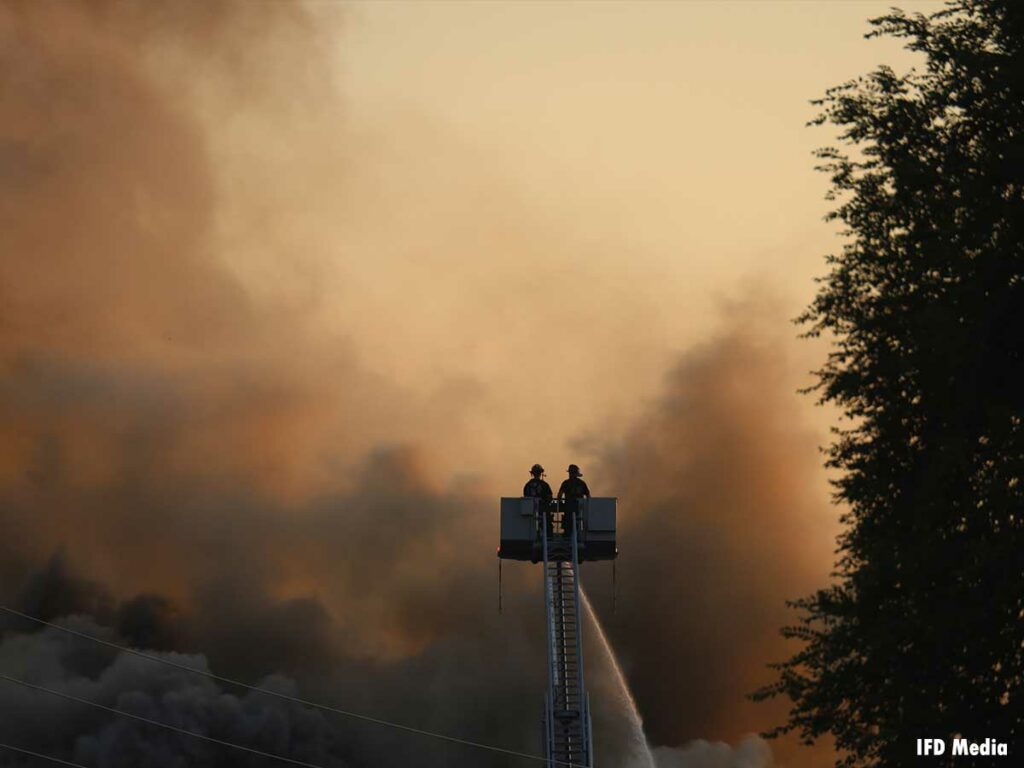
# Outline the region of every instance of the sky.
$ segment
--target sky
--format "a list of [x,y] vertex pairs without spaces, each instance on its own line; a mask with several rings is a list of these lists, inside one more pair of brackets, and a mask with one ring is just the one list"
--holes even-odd
[[[544,657],[539,573],[525,565],[505,568],[505,613],[495,612],[497,497],[517,494],[535,461],[556,485],[569,462],[580,464],[594,494],[618,497],[620,521],[616,603],[607,566],[595,566],[583,578],[632,688],[660,768],[818,766],[831,749],[756,737],[785,717],[785,702],[755,704],[746,698],[793,649],[777,633],[793,616],[784,603],[827,583],[838,525],[820,453],[836,415],[799,392],[828,350],[824,341],[800,340],[794,323],[842,238],[825,222],[827,179],[814,171],[813,149],[834,139],[827,129],[806,127],[824,90],[887,63],[902,71],[913,61],[894,41],[862,39],[884,2],[505,3],[501,2],[10,2],[0,4],[0,370],[0,597],[5,605],[159,653],[187,655],[210,669],[402,723],[533,752]],[[0,668],[103,702],[142,701],[152,715],[209,727],[230,741],[258,732],[262,747],[328,766],[446,765],[465,756],[342,723],[149,669],[120,654],[78,652],[50,630],[0,624]],[[0,686],[0,739],[92,764],[172,763],[182,746],[108,716],[69,715],[61,701]],[[601,653],[590,653],[598,753],[603,764],[633,764],[621,693]],[[307,736],[289,743],[261,721],[284,723]],[[190,765],[223,765],[223,755],[199,750]]]
[[[817,112],[809,100],[884,61],[898,67],[912,60],[894,41],[865,41],[866,19],[886,11],[888,3],[759,2],[552,3],[368,3],[351,5],[338,63],[348,122],[377,191],[356,236],[370,241],[375,258],[346,265],[346,278],[363,295],[353,316],[338,309],[360,344],[373,348],[372,365],[387,375],[435,380],[464,374],[489,384],[514,376],[515,361],[537,360],[553,374],[503,392],[499,411],[534,414],[563,464],[562,442],[613,414],[630,415],[655,388],[670,359],[728,322],[729,304],[756,295],[777,303],[780,321],[800,313],[824,269],[822,256],[836,248],[835,228],[825,225],[827,179],[813,170],[812,150],[831,140],[828,131],[804,126]],[[400,340],[381,316],[391,314],[396,301],[420,310],[415,328],[403,328]],[[550,308],[576,303],[578,312],[545,311],[535,323],[515,308],[542,298]],[[464,320],[474,313],[501,315],[501,331]],[[516,475],[494,464],[487,469],[508,483]]]

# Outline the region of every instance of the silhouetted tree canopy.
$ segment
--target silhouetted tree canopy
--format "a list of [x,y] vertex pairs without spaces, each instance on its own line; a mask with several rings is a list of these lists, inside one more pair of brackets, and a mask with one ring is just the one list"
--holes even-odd
[[[842,751],[837,766],[917,766],[916,737],[1000,738],[1020,761],[1024,723],[1024,355],[1024,3],[1007,0],[963,0],[927,17],[896,12],[874,20],[871,36],[895,35],[924,56],[924,68],[901,77],[886,67],[826,92],[818,122],[838,126],[844,147],[819,150],[838,206],[830,216],[846,224],[846,246],[828,259],[831,269],[802,319],[811,335],[828,334],[834,345],[813,389],[848,416],[830,448],[828,465],[838,470],[835,498],[845,509],[833,585],[795,602],[800,622],[782,632],[804,643],[791,659],[777,666],[779,680],[753,695],[756,700],[781,695],[792,700],[789,720],[773,734],[795,731],[808,743],[830,733]],[[951,758],[947,755],[929,765],[990,765],[991,758]]]

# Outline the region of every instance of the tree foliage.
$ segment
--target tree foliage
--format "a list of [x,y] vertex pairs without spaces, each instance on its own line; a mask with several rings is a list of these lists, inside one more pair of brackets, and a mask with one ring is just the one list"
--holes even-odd
[[[777,668],[778,681],[753,695],[756,700],[782,695],[791,699],[789,720],[772,734],[795,731],[808,743],[828,733],[835,737],[841,766],[896,766],[916,764],[916,737],[998,738],[1024,754],[1024,354],[1024,3],[1007,0],[960,0],[929,16],[898,11],[872,21],[872,34],[901,37],[926,63],[902,77],[886,67],[826,92],[818,122],[838,126],[844,147],[819,150],[836,205],[831,217],[845,223],[846,242],[801,320],[811,336],[826,333],[835,341],[813,389],[847,416],[828,451],[828,464],[838,471],[835,498],[845,508],[833,584],[795,603],[800,621],[782,634],[803,641],[801,650]],[[956,766],[972,765],[972,758],[957,758]]]

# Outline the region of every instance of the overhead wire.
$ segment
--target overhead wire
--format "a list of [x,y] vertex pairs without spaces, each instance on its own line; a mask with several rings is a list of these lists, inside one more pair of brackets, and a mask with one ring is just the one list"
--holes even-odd
[[84,765],[41,753],[0,742],[0,749],[5,749],[38,758],[46,760],[73,768],[89,768]]
[[[125,653],[187,672],[203,676],[215,681],[319,710],[366,722],[452,743],[527,760],[572,768],[581,768],[579,764],[518,751],[439,733],[339,708],[253,685],[134,649],[30,615],[0,604],[0,611]],[[122,711],[96,705],[116,713],[138,718]],[[11,682],[24,683],[15,679],[0,675]],[[66,698],[75,698],[62,693],[53,692]],[[85,699],[80,702],[96,704]],[[287,758],[278,758],[294,762]],[[159,725],[156,720],[152,724]]]

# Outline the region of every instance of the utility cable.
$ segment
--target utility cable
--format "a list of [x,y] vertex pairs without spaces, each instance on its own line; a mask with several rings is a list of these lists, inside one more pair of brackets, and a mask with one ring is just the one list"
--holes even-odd
[[41,619],[0,604],[0,611],[26,620],[142,658],[187,672],[204,676],[213,680],[323,711],[423,736],[532,761],[575,768],[583,768],[580,764],[552,759],[537,755],[485,744],[434,732],[330,706],[249,684],[177,662],[113,643],[104,639]]
[[81,764],[68,761],[52,756],[17,747],[4,743],[0,743],[0,749],[5,749],[24,754],[30,756],[46,760],[73,768],[88,768]]

